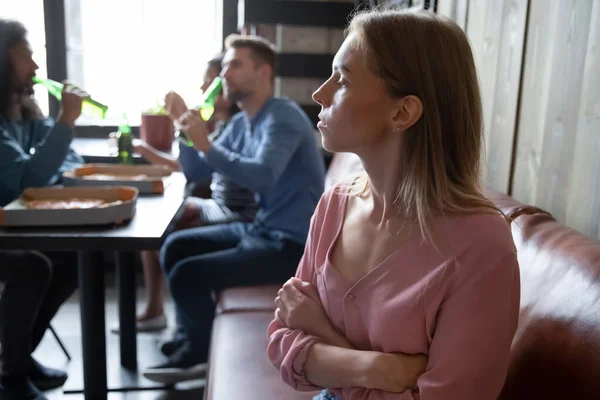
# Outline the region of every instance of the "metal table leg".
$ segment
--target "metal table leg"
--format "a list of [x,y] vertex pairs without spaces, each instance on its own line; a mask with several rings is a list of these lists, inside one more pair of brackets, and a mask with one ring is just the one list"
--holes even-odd
[[107,400],[107,372],[106,349],[105,318],[105,299],[104,270],[102,266],[102,253],[79,251],[78,256],[82,337],[83,368],[84,382],[84,396],[86,400]]
[[136,313],[136,291],[134,261],[135,261],[133,253],[129,252],[117,252],[118,268],[118,295],[120,334],[120,346],[121,364],[125,369],[133,370],[137,369]]

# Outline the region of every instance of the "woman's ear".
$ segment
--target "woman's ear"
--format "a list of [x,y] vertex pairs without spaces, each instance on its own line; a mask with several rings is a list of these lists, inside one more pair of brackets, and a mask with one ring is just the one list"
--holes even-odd
[[423,111],[423,105],[419,97],[412,95],[408,95],[397,101],[396,113],[393,118],[394,127],[401,131],[405,131],[411,127],[421,118]]

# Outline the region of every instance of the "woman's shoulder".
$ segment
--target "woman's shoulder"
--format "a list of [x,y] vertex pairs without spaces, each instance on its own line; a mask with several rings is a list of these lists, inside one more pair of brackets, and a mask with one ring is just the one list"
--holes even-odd
[[316,207],[315,216],[321,219],[336,217],[341,214],[340,211],[346,204],[348,194],[344,184],[338,184],[331,187],[324,192]]
[[498,212],[477,212],[440,218],[435,225],[435,238],[445,252],[450,252],[455,259],[462,260],[462,264],[478,264],[494,260],[498,258],[516,254],[516,249],[512,237],[510,224],[504,216]]
[[457,273],[465,279],[470,279],[498,267],[505,268],[507,273],[512,274],[518,269],[517,254],[512,236],[510,223],[501,213],[491,211],[457,216],[448,218],[442,223],[443,227],[440,231],[443,237],[444,249],[451,251],[456,261]]
[[489,211],[481,211],[465,214],[442,217],[439,218],[441,228],[446,237],[455,242],[463,242],[471,244],[490,245],[504,244],[514,248],[511,231],[510,224],[504,215],[494,210]]

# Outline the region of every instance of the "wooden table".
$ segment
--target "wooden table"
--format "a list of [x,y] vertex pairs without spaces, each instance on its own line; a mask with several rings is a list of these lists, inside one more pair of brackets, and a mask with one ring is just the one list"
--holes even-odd
[[0,250],[35,250],[74,251],[78,252],[78,268],[79,274],[85,400],[107,399],[107,389],[106,353],[104,271],[101,264],[102,260],[100,251],[117,251],[121,366],[131,370],[137,369],[136,317],[135,308],[135,273],[133,261],[133,255],[135,251],[160,249],[168,227],[178,212],[182,203],[185,183],[183,174],[175,173],[172,178],[163,195],[140,196],[137,201],[136,214],[130,222],[119,226],[89,227],[25,228],[0,228]]

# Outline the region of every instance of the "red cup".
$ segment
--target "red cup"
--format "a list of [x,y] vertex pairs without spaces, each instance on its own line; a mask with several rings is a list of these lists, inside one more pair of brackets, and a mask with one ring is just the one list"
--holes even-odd
[[165,152],[170,152],[174,138],[174,125],[171,119],[166,115],[142,114],[140,129],[140,138],[155,149]]

